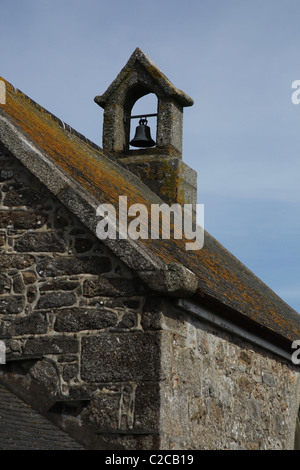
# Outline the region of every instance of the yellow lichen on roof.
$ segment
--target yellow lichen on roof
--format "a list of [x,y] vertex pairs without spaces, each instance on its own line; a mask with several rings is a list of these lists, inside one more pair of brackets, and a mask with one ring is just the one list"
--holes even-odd
[[105,194],[110,194],[110,203],[117,204],[119,195],[127,195],[131,204],[145,201],[143,194],[137,191],[133,192],[130,182],[125,173],[120,171],[120,167],[102,152],[74,134],[63,128],[49,112],[35,103],[20,91],[14,88],[6,81],[6,105],[2,106],[6,113],[27,135],[32,141],[36,145],[71,176],[80,183],[82,187],[95,197]]

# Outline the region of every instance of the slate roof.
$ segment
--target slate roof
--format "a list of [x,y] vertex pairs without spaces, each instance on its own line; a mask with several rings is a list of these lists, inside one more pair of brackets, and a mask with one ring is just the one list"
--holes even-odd
[[82,446],[77,443],[67,434],[46,419],[17,397],[1,384],[0,385],[0,450],[85,450]]
[[[0,105],[0,140],[4,141],[8,124],[23,137],[12,147],[16,156],[24,159],[26,148],[29,153],[25,163],[30,165],[33,172],[38,158],[29,152],[30,147],[40,152],[45,162],[50,162],[53,169],[58,169],[69,183],[69,188],[73,186],[81,191],[83,207],[86,201],[93,201],[94,205],[105,202],[118,206],[118,199],[120,195],[128,197],[128,206],[134,203],[142,203],[148,207],[153,203],[161,202],[156,195],[122,165],[99,147],[82,136],[7,82],[6,105]],[[185,240],[137,240],[136,245],[144,257],[146,269],[156,269],[166,264],[179,263],[197,276],[198,288],[193,298],[204,303],[213,304],[238,322],[258,326],[264,334],[272,334],[289,342],[300,338],[300,316],[257,277],[211,236],[205,231],[204,247],[198,251],[185,251]],[[63,191],[63,183],[60,188],[53,189],[57,183],[50,172],[42,180],[59,198]],[[122,243],[116,243],[113,248],[122,257],[126,249]],[[41,178],[39,168],[35,175]],[[11,145],[7,139],[6,146]],[[141,265],[140,259],[136,264]]]

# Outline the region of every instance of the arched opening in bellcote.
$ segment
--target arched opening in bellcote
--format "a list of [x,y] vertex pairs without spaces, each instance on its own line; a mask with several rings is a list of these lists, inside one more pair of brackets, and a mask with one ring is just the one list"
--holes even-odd
[[136,129],[139,124],[140,119],[145,116],[147,121],[147,125],[150,129],[152,139],[156,142],[157,128],[158,98],[156,94],[148,89],[140,86],[136,86],[128,90],[124,105],[124,113],[125,117],[124,121],[125,125],[124,129],[125,133],[126,151],[137,149],[130,145],[130,141],[134,138]]

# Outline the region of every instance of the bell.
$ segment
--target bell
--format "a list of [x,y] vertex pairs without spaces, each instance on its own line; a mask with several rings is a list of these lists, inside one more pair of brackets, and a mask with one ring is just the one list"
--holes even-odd
[[151,137],[150,132],[150,128],[147,124],[147,118],[142,118],[144,119],[140,119],[139,124],[136,129],[135,135],[133,139],[130,141],[130,145],[136,147],[141,147],[145,148],[148,147],[152,147],[156,145],[156,143]]

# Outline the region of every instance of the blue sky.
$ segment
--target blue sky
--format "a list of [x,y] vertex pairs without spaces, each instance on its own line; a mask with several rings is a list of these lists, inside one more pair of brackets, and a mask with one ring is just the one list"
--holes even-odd
[[221,243],[290,305],[300,313],[300,105],[294,105],[291,100],[293,80],[300,80],[300,0],[153,0],[146,2],[129,0],[0,0],[0,74],[18,88],[97,144],[102,145],[102,110],[93,101],[94,96],[103,93],[124,65],[137,45],[147,54],[175,85],[193,98],[194,106],[184,110],[183,160],[198,172],[198,203],[205,204],[205,228]]

